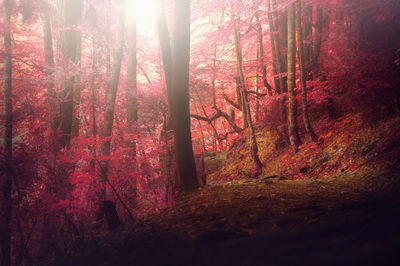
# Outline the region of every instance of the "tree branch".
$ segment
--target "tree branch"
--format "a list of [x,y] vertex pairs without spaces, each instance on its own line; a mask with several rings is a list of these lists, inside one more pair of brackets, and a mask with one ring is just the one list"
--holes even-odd
[[245,91],[245,93],[248,94],[246,95],[253,94],[258,98],[260,98],[268,95],[268,93],[259,93],[255,91],[249,90]]
[[224,92],[223,95],[224,99],[234,107],[239,110],[242,110],[241,106],[230,99],[228,97]]
[[239,33],[239,38],[241,38],[246,35],[252,30],[250,29],[254,29],[254,26],[250,23],[252,23],[252,21],[258,12],[259,12],[262,10],[258,10],[254,12],[251,17],[249,22],[249,26],[247,30],[242,34],[243,33]]
[[239,133],[239,132],[243,131],[243,129],[237,126],[234,121],[232,121],[227,113],[223,112],[217,108],[216,107],[216,111],[217,111],[213,116],[209,118],[194,114],[189,115],[193,118],[204,121],[210,124],[215,120],[221,117],[225,118],[225,119],[229,124],[235,132]]

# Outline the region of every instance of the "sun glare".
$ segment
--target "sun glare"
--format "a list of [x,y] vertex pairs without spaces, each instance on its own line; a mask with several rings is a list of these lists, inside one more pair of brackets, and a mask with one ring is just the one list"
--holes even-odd
[[128,17],[133,14],[136,13],[136,17],[138,21],[150,21],[155,20],[156,5],[155,0],[127,0],[127,15]]

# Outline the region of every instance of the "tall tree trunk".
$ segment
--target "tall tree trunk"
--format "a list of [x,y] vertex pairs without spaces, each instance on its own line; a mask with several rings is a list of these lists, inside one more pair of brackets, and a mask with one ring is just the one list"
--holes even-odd
[[296,77],[295,79],[296,63],[296,23],[295,19],[296,15],[296,7],[294,3],[289,6],[288,11],[288,57],[287,55],[288,63],[288,76],[287,80],[288,94],[288,129],[290,144],[295,154],[298,150],[299,140],[298,132],[297,117],[297,102],[295,93]]
[[247,112],[245,111],[244,102],[244,97],[243,92],[245,89],[245,81],[242,64],[243,59],[242,58],[242,51],[240,45],[240,34],[239,30],[240,18],[237,19],[232,8],[233,33],[234,35],[235,55],[236,53],[237,68],[238,78],[236,79],[237,87],[236,87],[238,102],[239,110],[240,108],[242,112],[243,122],[243,128],[247,128],[248,126],[248,121]]
[[[96,66],[97,62],[96,45],[96,42],[95,33],[93,33],[92,38],[92,73],[91,80],[92,106],[92,133],[95,140],[96,140],[97,136],[96,109],[97,95],[96,84],[96,76],[97,70]],[[95,152],[95,148],[93,151]]]
[[[137,73],[136,40],[136,15],[134,12],[130,17],[128,25],[128,45],[129,49],[128,54],[127,85],[127,126],[129,134],[134,134],[137,130],[138,111],[137,102]],[[130,155],[134,158],[136,157],[136,140],[131,135],[129,142],[130,151]]]
[[[164,0],[157,0],[156,9],[157,7],[157,26],[158,34],[160,45],[164,72],[167,89],[167,92],[169,104],[170,109],[172,105],[171,101],[172,97],[172,61],[171,46],[170,39],[167,22],[165,12],[165,7]],[[169,118],[170,123],[171,118]]]
[[313,42],[312,37],[312,33],[313,11],[313,6],[311,2],[304,7],[304,17],[303,21],[304,27],[303,33],[304,51],[304,66],[305,64],[306,75],[307,79],[309,79],[311,70],[312,52]]
[[316,20],[316,24],[314,42],[313,54],[312,63],[312,71],[314,76],[318,74],[318,61],[321,47],[322,39],[323,19],[323,11],[320,5],[317,6]]
[[[63,8],[63,22],[62,20],[63,29],[60,33],[61,49],[67,69],[67,73],[63,91],[62,94],[60,130],[61,135],[60,138],[60,143],[63,148],[70,144],[71,136],[77,136],[79,128],[79,120],[74,114],[75,106],[79,104],[80,100],[79,74],[75,73],[79,71],[78,63],[80,65],[81,34],[77,27],[81,24],[82,0],[62,0]],[[73,73],[68,73],[72,70]]]
[[175,0],[174,38],[173,53],[173,59],[172,100],[172,116],[174,120],[175,138],[175,145],[181,189],[184,191],[191,191],[198,188],[198,183],[192,145],[190,121],[189,98],[189,73],[190,51],[190,0]]
[[279,39],[277,35],[276,29],[274,24],[274,20],[272,14],[271,1],[267,0],[268,14],[268,18],[270,30],[270,37],[272,53],[273,65],[274,78],[275,88],[277,93],[280,94],[283,87],[283,82],[281,78],[280,79],[281,69],[281,63],[279,47],[279,41],[276,39]]
[[[259,92],[260,94],[259,77],[259,73],[258,75],[261,66],[260,63],[260,50],[258,49],[257,48],[256,53],[257,68],[256,83],[255,90],[258,96]],[[258,97],[256,97],[255,112],[255,119],[256,123],[260,121],[260,116],[259,112],[260,108],[260,98]],[[269,94],[271,94],[270,92]]]
[[[101,134],[102,139],[108,138],[102,143],[101,150],[102,155],[107,157],[110,155],[111,137],[114,119],[115,100],[119,83],[121,66],[122,59],[123,55],[124,37],[125,13],[125,0],[119,0],[118,2],[119,6],[117,31],[116,42],[116,46],[114,51],[113,60],[111,71],[111,76],[107,87],[106,94],[106,103],[104,117],[104,122]],[[107,183],[108,162],[108,158],[102,162],[101,181],[105,187]],[[102,195],[105,201],[106,196],[105,189]]]
[[45,59],[46,67],[45,65],[46,80],[46,84],[47,92],[49,99],[49,115],[50,127],[53,132],[57,130],[57,125],[55,119],[56,102],[55,101],[56,97],[54,87],[54,59],[53,46],[51,26],[50,20],[49,7],[47,0],[41,0],[40,3],[42,23],[43,23],[43,35],[44,47]]
[[250,108],[246,91],[244,91],[243,96],[243,108],[245,113],[248,118],[248,124],[250,132],[250,154],[252,158],[255,165],[255,168],[253,174],[256,179],[262,172],[262,169],[263,165],[258,155],[258,145],[257,143],[255,130],[253,125],[252,120],[250,113]]
[[[135,168],[136,164],[136,160],[137,140],[134,136],[138,133],[138,129],[137,125],[138,117],[137,92],[137,57],[136,55],[137,51],[136,44],[137,40],[136,27],[136,6],[135,9],[130,16],[128,20],[128,49],[127,83],[127,131],[129,135],[128,143],[129,151],[129,155],[134,161],[128,167],[132,172]],[[133,185],[133,192],[136,196],[137,182],[136,177],[133,177],[131,181]]]
[[311,125],[309,120],[307,100],[307,86],[306,82],[307,76],[305,64],[305,60],[303,40],[303,34],[301,14],[301,0],[297,0],[297,22],[298,42],[299,46],[298,51],[299,56],[301,77],[302,91],[302,102],[303,120],[305,128],[306,133],[311,137],[312,141],[317,142],[318,138],[313,129]]
[[57,119],[58,113],[56,100],[57,96],[55,90],[55,84],[54,75],[55,71],[54,64],[54,59],[53,44],[51,26],[49,8],[49,4],[47,0],[41,0],[40,3],[42,23],[43,23],[43,39],[44,43],[45,63],[46,85],[48,98],[50,133],[50,138],[49,149],[51,152],[52,157],[51,166],[51,170],[54,176],[55,167],[56,155],[59,149],[59,146],[57,138],[57,126],[58,128]]
[[[240,35],[239,28],[240,18],[236,19],[235,13],[232,8],[232,13],[234,40],[236,56],[238,77],[236,80],[237,84],[237,90],[240,90],[241,101],[237,103],[241,106],[243,117],[243,128],[249,128],[250,132],[250,137],[251,145],[250,150],[252,158],[255,164],[255,169],[254,174],[256,178],[260,174],[261,174],[263,166],[258,156],[258,148],[256,139],[255,135],[255,131],[252,123],[251,116],[250,107],[248,102],[246,86],[243,70],[242,61],[242,51],[240,45]],[[261,44],[262,42],[262,35],[261,37]]]
[[259,48],[258,61],[262,71],[262,76],[264,87],[267,88],[269,94],[273,93],[272,92],[272,88],[268,82],[267,77],[267,73],[266,66],[264,61],[264,57],[263,36],[262,27],[260,22],[258,13],[256,13],[255,18],[256,16],[256,20],[258,37]]
[[11,30],[11,0],[3,0],[4,16],[4,46],[5,50],[4,57],[4,95],[5,141],[4,154],[1,159],[4,161],[2,163],[5,167],[5,171],[2,176],[0,182],[2,193],[0,208],[0,219],[1,247],[1,251],[2,255],[1,260],[1,265],[8,266],[11,264],[11,228],[10,224],[12,213],[12,199],[11,199],[13,171],[12,166],[12,61],[11,38],[10,30]]

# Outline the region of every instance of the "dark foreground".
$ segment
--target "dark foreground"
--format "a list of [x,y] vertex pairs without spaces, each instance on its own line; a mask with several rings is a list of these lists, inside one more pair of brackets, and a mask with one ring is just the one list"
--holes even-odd
[[[60,265],[167,265],[176,266],[200,265],[215,266],[228,265],[400,265],[400,195],[394,190],[389,193],[379,193],[379,195],[370,195],[362,201],[347,203],[340,208],[324,214],[323,220],[318,223],[288,227],[249,234],[242,231],[226,230],[221,228],[200,233],[193,237],[165,232],[156,228],[134,231],[129,227],[109,235],[95,238],[77,247],[73,254],[64,259],[60,259],[53,264]],[[313,208],[309,208],[309,212],[314,212]],[[337,215],[345,213],[349,215]]]

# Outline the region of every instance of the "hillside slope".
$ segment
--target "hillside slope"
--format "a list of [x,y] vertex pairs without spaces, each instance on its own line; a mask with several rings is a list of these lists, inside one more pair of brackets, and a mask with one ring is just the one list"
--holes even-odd
[[262,176],[257,179],[250,178],[251,162],[246,150],[246,142],[242,142],[229,151],[224,165],[208,176],[209,184],[192,193],[180,195],[173,206],[158,211],[142,219],[138,219],[135,225],[126,226],[114,232],[97,234],[76,245],[69,254],[45,263],[59,265],[321,265],[398,265],[400,261],[398,251],[400,247],[400,181],[398,117],[388,119],[374,125],[362,125],[360,117],[348,116],[332,126],[332,130],[320,137],[320,142],[303,145],[298,154],[293,156],[284,150],[279,151],[274,145],[273,133],[260,130],[258,134],[261,156],[266,166]]

